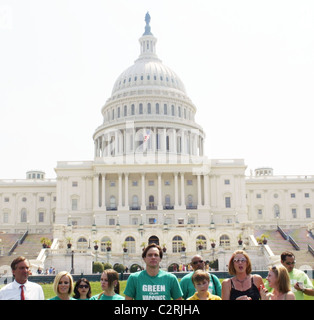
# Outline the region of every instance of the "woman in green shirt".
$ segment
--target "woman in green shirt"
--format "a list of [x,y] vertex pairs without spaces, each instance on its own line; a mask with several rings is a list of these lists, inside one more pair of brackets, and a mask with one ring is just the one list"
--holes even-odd
[[111,269],[106,269],[102,274],[100,279],[101,285],[103,292],[94,296],[89,299],[91,300],[124,300],[124,297],[120,295],[119,276],[117,272],[115,270]]
[[91,287],[89,282],[88,279],[84,278],[80,278],[76,283],[74,289],[74,295],[73,297],[77,300],[89,300],[91,297]]
[[77,300],[73,298],[72,299],[73,288],[74,288],[72,275],[66,271],[60,271],[56,276],[54,280],[53,287],[54,293],[55,291],[56,296],[48,300]]

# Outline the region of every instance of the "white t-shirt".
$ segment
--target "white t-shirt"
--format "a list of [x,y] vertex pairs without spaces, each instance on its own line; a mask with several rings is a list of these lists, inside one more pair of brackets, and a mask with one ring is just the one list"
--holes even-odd
[[[17,283],[14,279],[14,281],[7,285],[3,287],[0,291],[0,300],[21,300],[21,289],[20,287],[22,284]],[[44,295],[42,287],[38,284],[33,282],[27,281],[23,285],[24,285],[24,289],[23,287],[24,292],[25,300],[44,300]]]

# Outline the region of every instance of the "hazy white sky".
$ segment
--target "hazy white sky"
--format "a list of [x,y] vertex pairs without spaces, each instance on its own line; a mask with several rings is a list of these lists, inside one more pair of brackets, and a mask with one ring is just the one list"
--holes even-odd
[[15,178],[25,178],[26,170],[37,169],[45,171],[48,178],[54,178],[57,161],[72,161],[93,160],[94,148],[92,136],[95,130],[102,122],[101,108],[110,96],[114,83],[118,76],[138,58],[140,51],[138,40],[144,32],[146,11],[151,15],[151,31],[157,39],[157,54],[164,64],[176,72],[185,85],[187,93],[197,108],[196,120],[206,132],[205,152],[208,157],[225,159],[236,158],[244,159],[249,171],[260,166],[273,166],[275,174],[314,174],[313,128],[314,84],[314,0],[296,0],[131,0],[0,0],[0,151],[0,179]]

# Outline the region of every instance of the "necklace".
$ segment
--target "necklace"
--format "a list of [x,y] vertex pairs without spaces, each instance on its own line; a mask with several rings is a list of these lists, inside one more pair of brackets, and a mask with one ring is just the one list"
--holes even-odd
[[242,284],[243,284],[243,282],[247,280],[248,276],[246,276],[243,280],[239,280],[236,276],[236,280]]
[[243,289],[243,287],[244,282],[248,279],[248,276],[246,276],[243,280],[239,280],[236,276],[236,281],[238,281],[241,285]]

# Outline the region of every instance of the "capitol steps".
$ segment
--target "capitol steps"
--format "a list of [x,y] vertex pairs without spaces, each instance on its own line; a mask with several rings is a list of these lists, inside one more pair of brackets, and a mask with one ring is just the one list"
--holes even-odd
[[306,228],[300,228],[296,229],[282,229],[288,236],[291,236],[298,245],[301,250],[296,250],[292,244],[288,240],[284,239],[280,233],[276,230],[256,230],[255,235],[257,238],[264,234],[268,235],[267,243],[275,255],[279,255],[280,256],[282,252],[286,251],[290,251],[295,255],[296,259],[296,268],[307,265],[314,269],[314,257],[308,250],[308,245],[311,245],[314,249],[314,239],[309,236]]
[[2,239],[2,243],[4,250],[4,254],[0,258],[0,267],[6,265],[10,265],[15,258],[19,256],[23,256],[29,259],[36,259],[38,255],[42,248],[42,245],[39,240],[43,237],[47,237],[48,239],[52,239],[52,234],[28,234],[24,240],[22,244],[18,244],[18,245],[9,257],[8,252],[15,242],[21,238],[21,234],[1,234],[0,239]]

